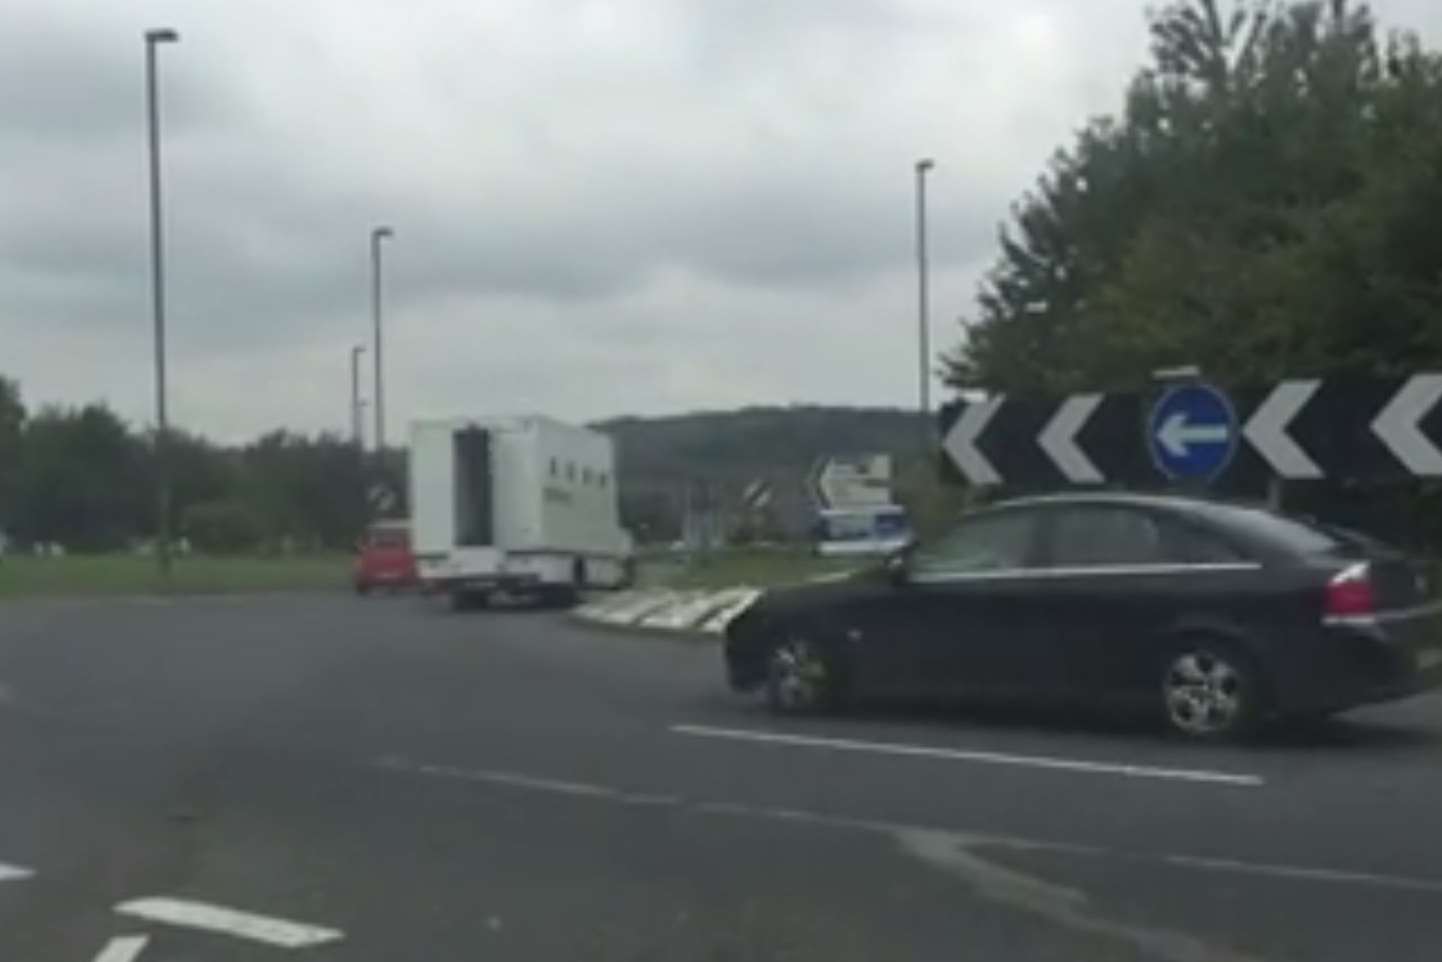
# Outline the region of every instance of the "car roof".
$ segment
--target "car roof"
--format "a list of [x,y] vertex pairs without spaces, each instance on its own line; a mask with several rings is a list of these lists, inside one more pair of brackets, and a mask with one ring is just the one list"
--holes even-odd
[[1055,505],[1112,505],[1186,510],[1221,504],[1236,507],[1257,507],[1252,503],[1225,501],[1173,494],[1168,494],[1110,491],[1072,492],[1013,498],[994,503],[989,508],[998,509],[1015,507]]
[[1077,492],[1011,499],[988,506],[987,510],[1001,511],[1009,509],[1054,506],[1118,506],[1162,511],[1174,515],[1181,515],[1215,530],[1221,528],[1233,539],[1239,539],[1251,548],[1273,555],[1311,554],[1337,543],[1337,537],[1308,520],[1273,511],[1261,503],[1239,499],[1208,498],[1182,495],[1123,492]]

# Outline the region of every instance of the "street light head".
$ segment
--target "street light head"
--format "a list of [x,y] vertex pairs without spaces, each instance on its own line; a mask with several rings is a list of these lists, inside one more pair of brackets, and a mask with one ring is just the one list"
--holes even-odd
[[151,44],[162,43],[171,43],[178,42],[180,38],[178,32],[173,29],[167,28],[160,28],[156,29],[147,30],[144,35],[146,42]]
[[930,158],[924,158],[916,161],[916,169],[920,172],[925,172],[931,170],[935,165],[935,161]]
[[387,226],[373,228],[372,235],[374,239],[390,238],[394,236],[394,232],[392,228]]

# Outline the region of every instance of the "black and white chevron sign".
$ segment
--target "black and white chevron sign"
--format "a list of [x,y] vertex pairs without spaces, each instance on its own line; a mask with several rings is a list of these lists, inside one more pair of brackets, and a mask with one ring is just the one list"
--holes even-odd
[[1335,480],[1381,481],[1414,478],[1442,478],[1442,373],[1422,373],[1399,379],[1294,379],[1258,389],[1242,389],[1229,393],[1235,424],[1191,425],[1171,417],[1153,437],[1147,436],[1157,395],[1081,393],[1062,398],[1028,398],[997,395],[951,404],[942,411],[941,436],[944,449],[963,480],[975,486],[1008,485],[1039,487],[1071,485],[1152,484],[1164,480],[1153,453],[1158,444],[1172,453],[1189,443],[1234,443],[1236,452],[1224,474],[1232,476],[1274,476],[1289,480]]

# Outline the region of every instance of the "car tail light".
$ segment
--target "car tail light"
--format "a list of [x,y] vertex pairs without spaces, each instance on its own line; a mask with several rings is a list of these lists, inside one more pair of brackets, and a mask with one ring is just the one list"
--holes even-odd
[[1324,615],[1327,620],[1364,620],[1376,615],[1376,602],[1369,567],[1366,563],[1359,563],[1344,570],[1332,578],[1326,588]]

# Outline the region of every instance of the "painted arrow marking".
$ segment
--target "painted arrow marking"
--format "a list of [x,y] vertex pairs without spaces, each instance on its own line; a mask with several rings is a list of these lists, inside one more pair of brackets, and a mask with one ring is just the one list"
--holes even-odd
[[20,881],[33,877],[34,873],[33,870],[19,866],[4,863],[0,861],[0,882],[13,881]]
[[1377,417],[1372,424],[1372,431],[1415,476],[1442,476],[1442,452],[1418,429],[1418,423],[1442,398],[1442,374],[1425,374],[1412,377]]
[[269,917],[205,903],[164,897],[150,897],[125,902],[115,906],[115,913],[179,927],[203,930],[284,948],[302,948],[342,939],[342,931],[279,918]]
[[134,962],[139,956],[149,942],[149,936],[124,936],[111,939],[95,958],[93,962]]
[[1318,380],[1293,380],[1278,384],[1245,425],[1243,433],[1254,448],[1281,477],[1288,479],[1322,479],[1325,473],[1295,441],[1287,432],[1289,424],[1314,395],[1322,383]]
[[988,459],[975,447],[975,443],[1005,401],[1004,395],[998,395],[988,399],[968,404],[947,436],[943,445],[958,467],[973,485],[995,485],[1001,483],[1002,479]]
[[1219,423],[1207,424],[1191,424],[1184,412],[1177,412],[1169,417],[1163,424],[1157,435],[1158,440],[1170,456],[1177,458],[1187,458],[1191,446],[1201,444],[1227,444],[1232,436],[1228,425]]
[[1102,394],[1076,395],[1065,401],[1040,434],[1037,442],[1070,482],[1076,484],[1102,484],[1106,479],[1076,443],[1076,436],[1103,400]]

